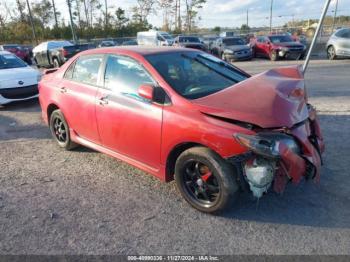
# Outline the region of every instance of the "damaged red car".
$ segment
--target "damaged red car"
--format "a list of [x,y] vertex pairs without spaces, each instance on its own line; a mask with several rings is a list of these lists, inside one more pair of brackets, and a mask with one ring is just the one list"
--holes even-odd
[[40,101],[43,118],[49,126],[53,137],[60,147],[70,150],[79,145],[89,147],[131,164],[165,181],[175,180],[181,194],[188,203],[200,211],[212,213],[223,209],[236,199],[241,188],[246,188],[258,199],[271,188],[281,193],[288,182],[297,183],[302,179],[320,179],[321,154],[324,150],[324,144],[315,109],[308,103],[303,75],[299,67],[288,67],[275,69],[253,76],[209,54],[195,50],[169,47],[159,48],[125,47],[89,50],[78,54],[60,68],[48,70],[39,84]]

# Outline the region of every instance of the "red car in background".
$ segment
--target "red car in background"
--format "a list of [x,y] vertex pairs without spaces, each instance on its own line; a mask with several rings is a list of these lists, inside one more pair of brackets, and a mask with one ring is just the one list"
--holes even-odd
[[269,58],[273,61],[280,59],[291,58],[299,60],[299,59],[303,59],[306,53],[306,45],[296,41],[289,35],[282,34],[280,35],[256,36],[250,40],[250,45],[253,51],[253,55],[256,57],[265,57]]
[[7,45],[2,45],[0,46],[0,50],[5,51],[11,52],[24,61],[28,64],[31,65],[32,63],[31,55],[30,53],[30,49],[21,45],[13,44],[5,44]]
[[189,204],[201,211],[212,213],[223,209],[236,198],[240,187],[249,190],[258,199],[273,185],[274,191],[281,192],[289,181],[297,184],[302,178],[318,180],[320,176],[321,154],[325,148],[315,110],[308,102],[305,90],[303,75],[299,67],[278,68],[253,76],[207,53],[191,49],[165,47],[161,48],[121,47],[96,49],[79,53],[60,68],[48,70],[39,84],[39,98],[44,120],[48,124],[54,139],[60,147],[70,150],[80,144],[123,160],[165,181],[175,180],[181,194]]

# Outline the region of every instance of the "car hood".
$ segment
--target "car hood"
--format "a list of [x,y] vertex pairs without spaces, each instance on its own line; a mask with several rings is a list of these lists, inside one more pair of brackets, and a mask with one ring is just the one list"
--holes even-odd
[[251,48],[246,45],[236,45],[232,46],[225,46],[225,49],[228,49],[233,51],[237,51],[250,50],[250,49]]
[[198,99],[192,101],[202,113],[225,120],[233,120],[253,124],[262,128],[266,128],[291,127],[296,124],[301,122],[308,118],[308,112],[303,74],[300,67],[295,66],[274,69],[264,72],[214,94]]
[[38,76],[40,73],[32,68],[28,66],[28,67],[19,68],[7,69],[1,69],[0,72],[0,88],[12,88],[20,86],[25,86],[37,84]]

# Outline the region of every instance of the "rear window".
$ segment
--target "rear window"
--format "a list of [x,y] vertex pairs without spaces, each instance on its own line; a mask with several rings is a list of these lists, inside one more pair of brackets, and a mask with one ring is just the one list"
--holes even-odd
[[74,81],[79,82],[86,84],[92,85],[96,85],[98,84],[98,80],[99,70],[102,63],[103,57],[103,55],[87,55],[83,56],[80,56],[77,61],[68,68],[65,74],[65,78],[70,79]]

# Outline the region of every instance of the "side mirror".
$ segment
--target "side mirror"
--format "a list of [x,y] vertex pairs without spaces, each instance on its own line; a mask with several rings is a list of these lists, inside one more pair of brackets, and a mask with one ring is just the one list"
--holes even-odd
[[154,87],[150,85],[144,84],[139,87],[138,92],[139,96],[148,100],[153,101],[154,93]]

